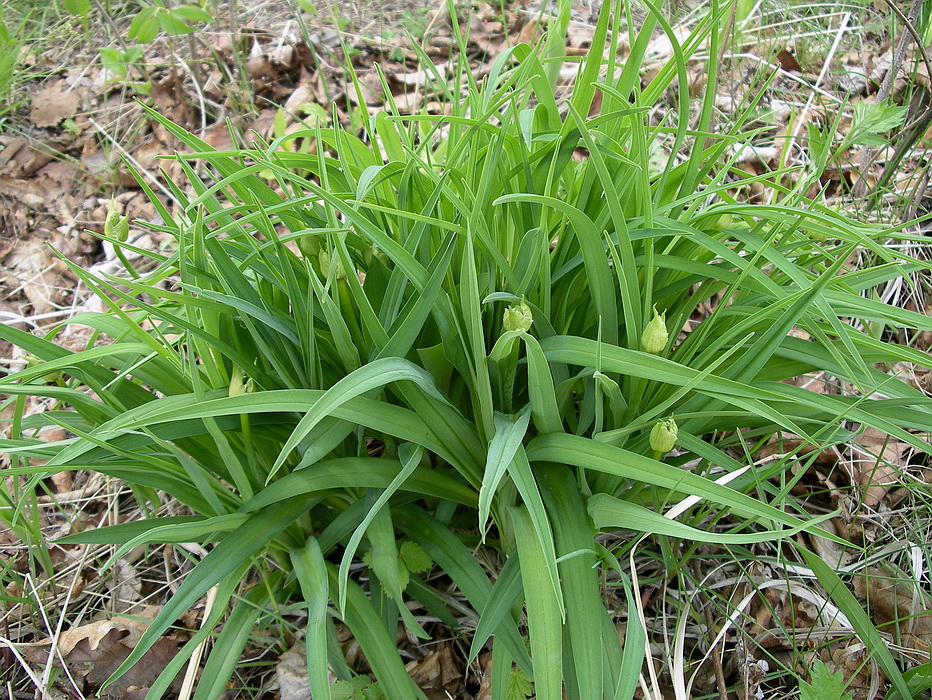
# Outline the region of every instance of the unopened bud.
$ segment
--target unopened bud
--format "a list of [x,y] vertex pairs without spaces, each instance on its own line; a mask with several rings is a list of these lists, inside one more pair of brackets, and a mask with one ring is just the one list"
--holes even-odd
[[664,317],[665,316],[657,314],[655,309],[653,318],[645,328],[641,336],[641,349],[645,352],[657,355],[665,350],[668,339],[668,333]]
[[661,456],[665,455],[672,450],[675,445],[678,434],[678,428],[674,418],[667,418],[656,423],[651,430],[649,438],[650,447]]
[[[54,372],[46,373],[43,377],[43,381],[47,384],[57,384],[64,380],[64,373],[61,371],[56,371]],[[38,357],[28,353],[25,354],[26,366],[28,368],[33,368],[46,363],[46,361]]]
[[313,257],[317,255],[321,248],[321,241],[320,236],[303,236],[297,239],[297,244],[298,248],[304,257]]
[[520,331],[527,332],[530,328],[533,322],[533,316],[530,308],[523,300],[520,303],[506,308],[503,318],[503,326],[506,331]]
[[379,260],[387,267],[391,267],[389,258],[381,249],[376,246],[371,246],[364,251],[364,260],[368,268],[374,258]]
[[321,249],[318,256],[319,264],[322,276],[329,277],[332,271],[335,280],[346,279],[346,274],[340,258],[338,254],[331,255],[328,251]]
[[128,238],[129,230],[129,216],[121,216],[119,212],[111,205],[105,220],[104,229],[105,235],[124,243]]
[[726,213],[721,215],[714,227],[721,230],[726,230],[731,226],[732,222],[732,217],[731,213]]
[[253,383],[251,378],[246,379],[242,369],[237,365],[233,365],[228,393],[230,397],[242,396],[247,393],[252,393],[253,389]]

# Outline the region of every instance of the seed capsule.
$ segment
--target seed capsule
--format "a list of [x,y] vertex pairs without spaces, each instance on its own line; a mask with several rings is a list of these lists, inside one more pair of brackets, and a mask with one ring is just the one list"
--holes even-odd
[[111,208],[108,212],[104,226],[104,232],[106,236],[113,238],[121,242],[125,242],[128,238],[129,230],[129,216],[122,216],[115,208]]
[[228,393],[229,397],[241,396],[254,391],[253,380],[246,377],[242,369],[237,365],[233,365]]
[[678,428],[675,421],[672,417],[657,422],[653,427],[650,433],[649,439],[650,447],[661,456],[665,455],[672,450],[675,445],[678,434]]
[[658,315],[655,308],[653,318],[644,329],[641,338],[641,349],[645,352],[657,355],[665,350],[668,339],[668,333],[665,321],[664,315]]
[[533,316],[530,307],[523,301],[506,309],[503,318],[503,326],[506,331],[522,331],[527,332],[530,328],[533,322]]

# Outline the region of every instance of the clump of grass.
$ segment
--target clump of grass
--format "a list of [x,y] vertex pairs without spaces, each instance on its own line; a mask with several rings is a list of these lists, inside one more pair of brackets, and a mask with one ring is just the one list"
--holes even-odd
[[[801,531],[829,538],[780,485],[788,460],[749,470],[738,458],[782,431],[816,447],[845,443],[860,426],[873,426],[923,452],[930,448],[914,431],[932,431],[932,404],[918,391],[875,368],[879,362],[923,362],[925,355],[863,333],[850,319],[928,330],[930,319],[875,301],[870,290],[922,267],[884,244],[896,233],[860,225],[780,185],[781,171],[761,177],[780,192],[779,204],[758,207],[734,200],[730,154],[748,138],[737,125],[725,134],[710,131],[715,74],[700,102],[689,104],[686,58],[705,42],[714,57],[724,15],[717,5],[682,47],[659,12],[652,11],[623,66],[594,52],[583,62],[571,97],[558,105],[550,68],[560,58],[559,41],[505,50],[479,85],[461,53],[444,85],[451,115],[401,117],[392,111],[368,115],[368,141],[335,126],[296,133],[243,151],[221,152],[153,112],[193,153],[176,157],[188,180],[172,187],[180,206],[175,214],[151,197],[177,247],[137,279],[96,279],[74,270],[109,306],[109,313],[84,313],[69,322],[94,328],[92,341],[79,353],[4,326],[0,333],[42,361],[4,379],[0,391],[53,398],[56,410],[17,419],[18,431],[2,445],[19,463],[10,473],[40,478],[57,470],[93,469],[133,484],[142,498],[156,488],[189,507],[195,517],[149,519],[71,536],[67,541],[119,545],[117,554],[139,544],[185,542],[212,544],[120,669],[124,671],[209,589],[217,587],[213,612],[149,691],[156,698],[229,609],[193,697],[214,698],[221,692],[247,641],[244,631],[282,601],[299,599],[307,609],[307,668],[313,697],[330,697],[328,671],[351,681],[331,627],[336,617],[351,628],[386,698],[425,697],[406,674],[393,642],[399,620],[414,637],[430,637],[431,627],[410,612],[412,602],[452,626],[457,621],[428,580],[453,585],[476,621],[469,658],[491,646],[493,697],[505,698],[514,663],[531,677],[539,699],[632,697],[641,672],[645,632],[632,618],[622,643],[602,594],[604,577],[635,610],[635,596],[624,561],[595,538],[619,530],[726,546],[785,538]],[[646,86],[639,85],[638,61],[657,26],[674,40],[675,59]],[[783,382],[818,368],[854,389],[844,395],[815,394]],[[630,8],[604,3],[592,45],[615,44]],[[497,551],[506,564],[494,583],[471,553],[478,540]],[[648,111],[676,81],[676,111],[664,124],[651,123]],[[906,685],[888,651],[871,646],[897,689]],[[48,424],[65,427],[72,437],[49,444],[32,436]],[[829,586],[838,578],[803,550],[801,559]],[[873,265],[849,271],[847,259],[861,247],[872,252]],[[315,140],[314,153],[292,153],[284,143],[299,138]],[[240,590],[254,565],[267,573],[263,586]],[[659,168],[653,143],[660,138],[672,145]],[[858,633],[874,642],[878,633],[859,619]],[[65,372],[64,386],[49,386],[42,377]],[[203,180],[190,163],[208,165],[213,179]],[[602,110],[588,116],[598,90]]]
[[40,38],[42,29],[47,23],[49,12],[26,3],[10,2],[0,9],[0,133],[4,132],[11,115],[23,105],[27,99],[20,88],[22,84],[37,76],[36,71],[24,69],[22,65],[27,46]]

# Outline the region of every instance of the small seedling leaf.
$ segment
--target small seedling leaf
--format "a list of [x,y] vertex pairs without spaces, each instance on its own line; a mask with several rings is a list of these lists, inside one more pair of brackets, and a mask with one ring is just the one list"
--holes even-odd
[[507,689],[506,700],[525,700],[533,695],[533,689],[530,677],[520,668],[514,667],[509,676]]
[[811,668],[810,682],[800,681],[800,700],[852,700],[852,692],[846,692],[846,682],[841,672],[832,673],[824,662],[817,660]]
[[146,8],[136,15],[132,22],[128,31],[128,37],[133,40],[143,43],[148,43],[154,40],[158,33],[159,25],[157,18],[155,16],[155,8]]
[[422,573],[427,571],[433,566],[433,562],[424,549],[418,544],[412,541],[408,541],[401,544],[399,555],[408,571],[415,573]]
[[76,16],[85,17],[89,11],[90,7],[90,0],[64,0],[64,6],[69,13]]
[[212,19],[211,15],[207,11],[200,7],[193,5],[185,5],[174,8],[171,12],[174,16],[181,20],[188,22],[197,22],[210,23]]
[[907,107],[884,103],[859,103],[855,105],[851,128],[847,140],[855,144],[876,147],[884,145],[887,141],[883,134],[900,127],[905,120]]

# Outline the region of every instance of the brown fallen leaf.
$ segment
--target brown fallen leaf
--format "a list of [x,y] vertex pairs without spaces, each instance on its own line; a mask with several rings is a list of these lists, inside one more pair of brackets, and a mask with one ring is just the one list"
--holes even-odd
[[908,453],[909,447],[906,443],[895,440],[876,428],[868,427],[853,441],[851,466],[854,479],[863,489],[862,502],[865,507],[874,508],[880,504],[888,492],[898,484],[901,470],[906,464],[904,455]]
[[926,657],[932,647],[932,598],[915,584],[912,577],[892,564],[886,562],[866,570],[866,575],[858,576],[854,579],[855,595],[868,601],[866,606],[879,629],[892,632],[897,643],[920,652]]
[[802,68],[793,54],[786,49],[782,49],[777,55],[777,60],[783,70],[793,72],[802,72]]
[[567,30],[567,38],[570,49],[580,49],[591,44],[594,37],[595,27],[593,24],[576,21],[570,21]]
[[42,127],[53,127],[63,120],[74,116],[81,102],[80,96],[74,91],[66,91],[64,85],[61,81],[44,89],[32,100],[30,112],[30,119],[35,126]]
[[[57,666],[62,658],[69,672],[77,680],[84,682],[84,693],[96,693],[113,672],[121,665],[135,647],[149,621],[115,616],[112,620],[101,620],[63,632],[59,635],[56,656],[53,661]],[[102,697],[124,700],[130,692],[136,689],[150,687],[178,651],[180,640],[173,637],[161,637],[136,664],[103,692]],[[25,646],[22,651],[25,658],[37,664],[48,664],[52,639],[45,639],[38,643]],[[180,688],[181,673],[171,684],[176,693]],[[148,615],[158,609],[147,609],[142,612]]]

